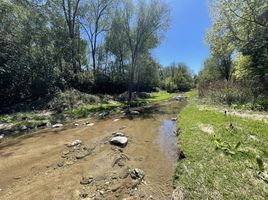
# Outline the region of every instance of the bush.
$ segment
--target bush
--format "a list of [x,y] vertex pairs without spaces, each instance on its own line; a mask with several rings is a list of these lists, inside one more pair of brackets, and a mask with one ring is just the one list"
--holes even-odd
[[76,108],[82,105],[89,104],[95,104],[100,103],[101,99],[97,96],[85,93],[83,93],[73,89],[74,90],[70,90],[63,92],[58,93],[49,104],[49,107],[53,110],[60,112],[64,110],[75,108]]
[[238,82],[228,81],[213,81],[215,82],[205,83],[201,83],[198,85],[199,95],[201,97],[206,97],[212,100],[212,101],[227,104],[229,105],[234,104],[243,104],[249,102],[253,102],[254,100],[254,96],[250,88],[245,86]]

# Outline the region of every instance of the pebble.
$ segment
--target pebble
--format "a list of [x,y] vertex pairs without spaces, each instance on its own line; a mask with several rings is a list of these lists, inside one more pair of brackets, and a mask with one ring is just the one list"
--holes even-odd
[[93,181],[93,177],[91,176],[86,176],[82,177],[82,180],[80,182],[80,184],[84,185],[89,184]]

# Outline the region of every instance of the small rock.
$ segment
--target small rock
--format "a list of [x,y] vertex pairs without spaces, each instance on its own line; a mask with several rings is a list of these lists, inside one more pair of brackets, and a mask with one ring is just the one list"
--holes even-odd
[[99,117],[103,118],[109,115],[111,113],[109,111],[105,111],[101,113],[100,112]]
[[124,136],[116,136],[114,137],[110,140],[110,142],[113,146],[114,145],[122,147],[125,147],[126,146],[128,142],[128,138]]
[[133,169],[130,173],[131,177],[134,179],[138,179],[142,180],[143,179],[145,175],[143,171],[140,169],[137,168]]
[[61,161],[57,163],[58,168],[59,167],[63,167],[64,166],[64,162],[62,161]]
[[56,124],[52,125],[52,128],[59,128],[63,126],[63,124]]
[[141,192],[139,196],[141,197],[139,198],[145,198],[146,197],[146,193],[145,192]]
[[68,151],[63,151],[62,154],[65,155],[69,154],[71,152],[67,150]]
[[85,126],[91,127],[94,126],[94,123],[90,123]]
[[120,189],[122,185],[121,183],[118,183],[113,185],[110,187],[110,189],[113,193],[114,192]]
[[78,195],[82,198],[85,198],[89,195],[87,193],[83,192]]
[[43,122],[42,124],[42,122],[38,124],[37,125],[38,128],[43,127],[47,125],[47,123]]
[[74,126],[78,127],[80,125],[77,123],[75,123]]
[[100,190],[100,194],[103,195],[104,195],[104,191],[102,190]]
[[120,180],[121,179],[123,179],[127,178],[130,173],[129,168],[127,167],[123,169],[119,175]]
[[78,152],[75,157],[77,158],[75,159],[81,159],[89,155],[89,152],[85,151],[87,152]]
[[0,136],[0,140],[4,139],[4,136],[6,135],[2,134]]
[[24,124],[20,129],[22,131],[28,130],[27,129],[27,128]]
[[130,110],[129,115],[140,115],[140,112],[138,111],[131,111]]
[[91,176],[86,176],[82,177],[82,180],[80,182],[80,184],[84,185],[89,184],[93,181],[93,177]]
[[171,118],[172,121],[177,121],[177,118]]
[[116,132],[111,135],[115,136],[125,136],[125,134],[121,132]]
[[18,176],[13,178],[16,180],[22,179],[21,178],[21,176]]
[[119,119],[114,119],[114,123],[115,122],[119,121]]
[[72,147],[82,144],[81,140],[76,140],[71,143],[66,146],[71,147]]

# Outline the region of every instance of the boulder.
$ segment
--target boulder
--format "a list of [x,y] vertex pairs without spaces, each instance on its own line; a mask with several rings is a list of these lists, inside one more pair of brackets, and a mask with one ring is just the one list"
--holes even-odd
[[113,146],[114,145],[122,147],[125,147],[126,146],[128,142],[128,138],[124,136],[116,136],[114,137],[110,140],[110,142]]

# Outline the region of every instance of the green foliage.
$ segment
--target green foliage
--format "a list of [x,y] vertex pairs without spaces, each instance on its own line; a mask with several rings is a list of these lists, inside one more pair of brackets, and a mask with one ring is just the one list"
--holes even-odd
[[163,82],[162,85],[163,88],[169,92],[182,91],[188,91],[192,88],[194,87],[194,79],[187,65],[183,64],[184,63],[180,63],[178,64],[172,64],[174,65],[168,67],[162,68],[161,74],[161,78]]
[[165,79],[164,84],[164,88],[169,92],[175,92],[177,90],[177,86],[174,82],[174,80],[170,77],[169,77]]
[[95,104],[100,103],[101,99],[97,96],[95,96],[90,94],[82,93],[76,90],[69,90],[67,91],[58,93],[50,103],[50,108],[55,111],[60,112],[74,108],[80,107],[80,106],[88,104]]
[[[205,89],[206,91],[210,84],[214,84],[214,81],[222,80],[223,79],[236,81],[245,88],[249,88],[251,91],[251,95],[248,102],[256,105],[256,100],[260,98],[267,98],[268,89],[268,81],[267,77],[268,71],[268,40],[267,36],[268,20],[268,4],[266,0],[254,1],[247,1],[239,0],[235,1],[229,0],[212,0],[209,4],[211,16],[212,16],[212,27],[207,34],[207,38],[206,39],[210,47],[211,53],[211,57],[204,64],[204,68],[199,75],[199,84],[200,94],[203,95]],[[212,58],[214,62],[210,62]],[[245,95],[248,95],[247,90]]]

